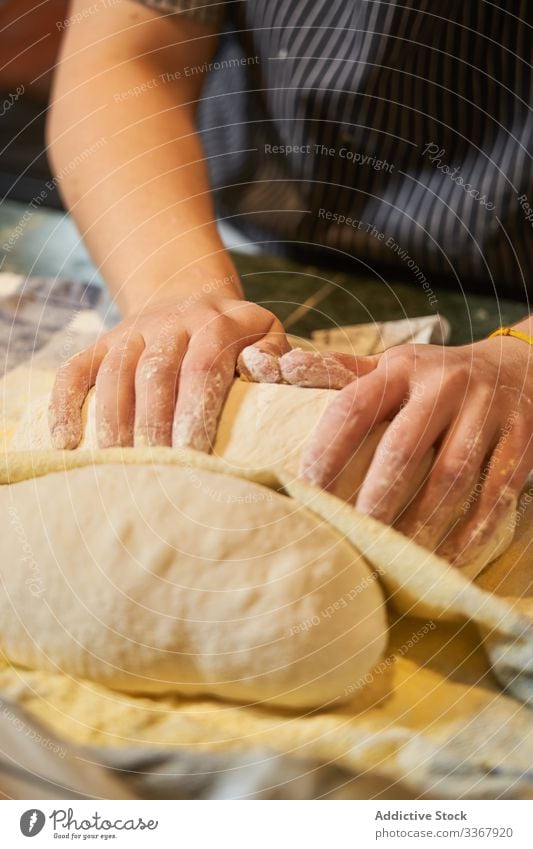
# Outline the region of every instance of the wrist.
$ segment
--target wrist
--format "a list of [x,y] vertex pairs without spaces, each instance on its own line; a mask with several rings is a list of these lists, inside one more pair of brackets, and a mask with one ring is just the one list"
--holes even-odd
[[[533,399],[533,346],[521,339],[511,336],[499,335],[475,343],[478,350],[482,352],[485,359],[488,359],[497,370],[500,376],[500,382],[518,385],[524,388],[529,387],[528,392]],[[527,329],[523,329],[523,324],[516,328],[527,334]]]
[[232,263],[221,266],[210,266],[200,263],[187,269],[176,279],[172,278],[157,285],[151,284],[128,287],[122,294],[119,303],[126,318],[144,311],[171,304],[180,305],[186,308],[202,301],[240,300],[244,297],[238,274]]
[[533,316],[527,316],[526,318],[510,326],[502,326],[491,333],[484,342],[490,343],[490,350],[496,351],[500,351],[503,356],[506,353],[517,357],[530,363],[533,362]]

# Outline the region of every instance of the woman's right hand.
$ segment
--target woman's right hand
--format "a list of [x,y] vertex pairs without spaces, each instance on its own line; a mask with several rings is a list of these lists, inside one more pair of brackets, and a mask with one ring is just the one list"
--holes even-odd
[[54,446],[59,449],[74,449],[82,438],[82,406],[91,387],[96,384],[96,421],[99,447],[143,445],[187,447],[208,452],[214,441],[218,420],[228,391],[234,378],[237,359],[244,348],[253,345],[252,354],[263,367],[268,379],[268,370],[289,347],[281,322],[266,309],[235,297],[224,297],[194,293],[183,300],[172,298],[161,301],[129,317],[99,339],[94,345],[71,358],[58,371],[52,393],[49,411],[49,422]]

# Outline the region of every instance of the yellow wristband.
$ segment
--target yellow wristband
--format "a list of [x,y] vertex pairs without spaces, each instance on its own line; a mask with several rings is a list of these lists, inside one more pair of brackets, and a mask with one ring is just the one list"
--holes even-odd
[[510,336],[521,340],[533,346],[533,337],[526,334],[513,328],[503,326],[499,328],[490,334],[488,338],[491,338],[499,336]]

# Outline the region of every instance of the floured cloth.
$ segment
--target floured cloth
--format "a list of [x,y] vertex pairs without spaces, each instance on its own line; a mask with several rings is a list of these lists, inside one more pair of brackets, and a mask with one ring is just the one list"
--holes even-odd
[[393,346],[410,343],[445,344],[450,336],[450,326],[446,319],[439,315],[434,315],[384,322],[344,326],[328,330],[318,330],[311,333],[312,344],[319,350],[329,350],[363,356],[378,354]]
[[[39,722],[68,747],[96,747],[105,763],[143,762],[143,754],[156,750],[169,760],[182,751],[213,757],[213,773],[221,758],[237,758],[257,764],[266,750],[270,764],[281,756],[284,765],[268,779],[281,784],[289,763],[297,775],[334,767],[335,777],[329,773],[326,793],[334,794],[350,776],[359,782],[354,793],[365,799],[381,793],[411,797],[533,798],[533,715],[529,706],[533,697],[533,592],[527,566],[531,564],[532,497],[526,492],[520,507],[514,545],[473,584],[440,559],[378,523],[356,514],[353,508],[300,482],[286,480],[271,471],[261,482],[278,487],[340,529],[378,572],[387,596],[392,624],[388,651],[368,681],[368,699],[361,700],[354,685],[354,701],[336,709],[299,714],[219,703],[214,700],[122,695],[91,683],[53,674],[12,667],[4,658],[0,666],[0,693]],[[4,378],[0,393],[4,424],[2,434],[5,447],[32,393],[48,391],[41,378],[63,357],[66,340],[74,340],[68,355],[87,344],[97,322],[93,310],[77,311],[67,331],[51,334],[30,363],[21,363]],[[43,471],[87,462],[115,460],[114,450],[87,455],[55,452],[43,459]],[[37,471],[4,451],[0,477],[7,484]],[[177,462],[170,449],[151,450],[151,462]],[[136,449],[126,449],[120,458],[125,461],[146,462]],[[221,461],[191,453],[186,462],[213,465]],[[317,784],[298,791],[306,798],[320,793]],[[240,794],[229,783],[228,797]],[[169,777],[168,794],[172,798],[172,782]]]

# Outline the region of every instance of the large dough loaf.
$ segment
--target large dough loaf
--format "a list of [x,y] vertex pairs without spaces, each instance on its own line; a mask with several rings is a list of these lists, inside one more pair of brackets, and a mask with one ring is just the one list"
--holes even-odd
[[[231,464],[236,470],[277,466],[297,477],[302,450],[326,406],[337,394],[337,390],[311,389],[281,385],[255,384],[236,380],[231,388],[222,413],[213,452]],[[354,452],[331,489],[334,495],[353,503],[369,467],[377,445],[388,426],[386,422],[377,426],[354,448]],[[48,395],[35,401],[29,408],[13,438],[11,446],[14,450],[48,449],[52,448],[47,419]],[[513,520],[516,508],[515,502],[509,506],[509,514],[474,557],[462,567],[469,576],[473,577],[508,548],[513,538]],[[429,451],[413,474],[412,481],[401,480],[404,491],[403,503],[398,508],[406,506],[416,494],[432,463],[433,451]],[[84,408],[84,435],[80,448],[97,448],[94,392],[91,392]]]
[[268,701],[282,706],[306,708],[348,698],[383,653],[388,635],[381,586],[361,556],[336,531],[292,499],[248,481],[198,469],[150,464],[89,466],[0,488],[0,526],[4,555],[1,562],[0,651],[18,664],[90,679],[120,690],[146,692],[174,691],[188,695],[209,694],[245,702]]
[[[336,390],[302,388],[284,385],[258,384],[236,380],[228,394],[219,425],[213,453],[229,462],[237,469],[245,469],[277,466],[297,476],[301,457],[305,444],[326,407],[337,394]],[[361,485],[378,443],[388,426],[384,423],[374,428],[356,448],[353,455],[338,478],[332,491],[341,498],[352,501]],[[29,408],[12,440],[12,450],[52,449],[52,444],[48,426],[48,395],[36,400]],[[98,446],[95,409],[95,392],[91,390],[83,410],[84,434],[79,449],[92,449]],[[431,455],[421,465],[405,499],[416,489],[429,467]]]

